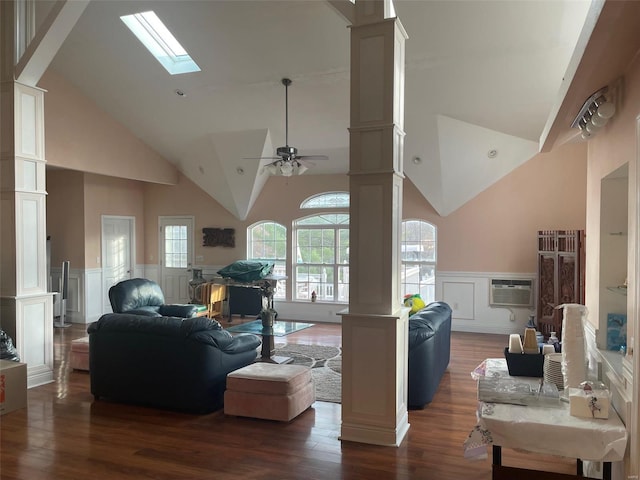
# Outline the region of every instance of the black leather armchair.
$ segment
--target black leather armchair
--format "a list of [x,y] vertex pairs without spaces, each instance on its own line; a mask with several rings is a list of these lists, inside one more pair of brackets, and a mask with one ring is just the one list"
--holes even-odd
[[126,313],[156,317],[162,316],[187,318],[196,316],[200,306],[193,304],[165,304],[165,299],[161,288],[156,282],[146,279],[138,278],[124,280],[109,288],[109,299],[114,313]]
[[218,409],[222,406],[227,374],[251,363],[256,359],[261,340],[256,335],[248,334],[235,337],[221,327],[217,321],[202,317],[188,318],[164,317],[154,318],[131,314],[112,314],[104,314],[99,320],[88,327],[91,392],[97,400],[102,398],[116,401],[198,413],[207,413]]
[[451,317],[452,311],[449,305],[443,302],[432,302],[409,318],[408,363],[408,407],[420,409],[432,401],[443,375],[447,368],[450,360]]

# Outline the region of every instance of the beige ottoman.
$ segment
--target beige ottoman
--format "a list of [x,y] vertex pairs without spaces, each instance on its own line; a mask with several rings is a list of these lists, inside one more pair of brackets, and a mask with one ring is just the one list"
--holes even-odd
[[70,365],[72,369],[89,371],[89,336],[80,338],[71,341],[70,360]]
[[226,390],[224,396],[224,413],[228,415],[243,416],[270,420],[289,421],[311,406],[315,400],[315,391],[310,368],[297,365],[283,365],[257,362],[228,374]]

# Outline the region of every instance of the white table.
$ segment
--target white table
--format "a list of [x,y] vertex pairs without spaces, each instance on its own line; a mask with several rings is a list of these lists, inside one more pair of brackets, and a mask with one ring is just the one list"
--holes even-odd
[[[526,406],[479,402],[478,423],[470,436],[479,440],[466,443],[466,454],[475,447],[477,451],[478,444],[493,445],[493,479],[514,478],[514,468],[501,466],[501,447],[523,450],[534,453],[564,456],[577,459],[578,475],[551,477],[547,475],[540,477],[540,472],[536,472],[538,478],[579,478],[582,474],[582,461],[587,460],[604,462],[604,479],[611,478],[611,462],[623,460],[627,441],[627,433],[624,425],[614,410],[609,409],[609,419],[595,419],[574,417],[569,414],[569,404],[561,401],[557,407]],[[485,376],[498,377],[508,377],[506,361],[501,359],[488,359],[483,362]],[[517,377],[518,381],[528,381],[536,385],[540,383],[540,378]],[[519,472],[517,478],[530,478]]]

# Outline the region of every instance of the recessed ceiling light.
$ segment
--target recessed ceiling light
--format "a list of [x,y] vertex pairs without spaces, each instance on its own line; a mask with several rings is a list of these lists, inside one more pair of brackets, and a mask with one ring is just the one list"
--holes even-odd
[[412,162],[416,165],[423,163],[421,157],[417,156],[415,156],[412,158]]
[[244,173],[244,169],[241,167],[237,167],[236,170],[239,175],[243,175]]
[[487,157],[489,158],[493,158],[497,157],[498,153],[499,152],[495,149],[492,149],[487,152]]

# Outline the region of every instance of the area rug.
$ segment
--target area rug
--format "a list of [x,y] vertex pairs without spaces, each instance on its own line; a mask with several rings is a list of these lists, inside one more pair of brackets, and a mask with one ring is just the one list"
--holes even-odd
[[308,366],[311,368],[316,390],[316,400],[335,403],[341,403],[341,369],[342,365],[341,348],[332,346],[293,344],[276,344],[275,355],[290,357],[294,359],[292,364]]

